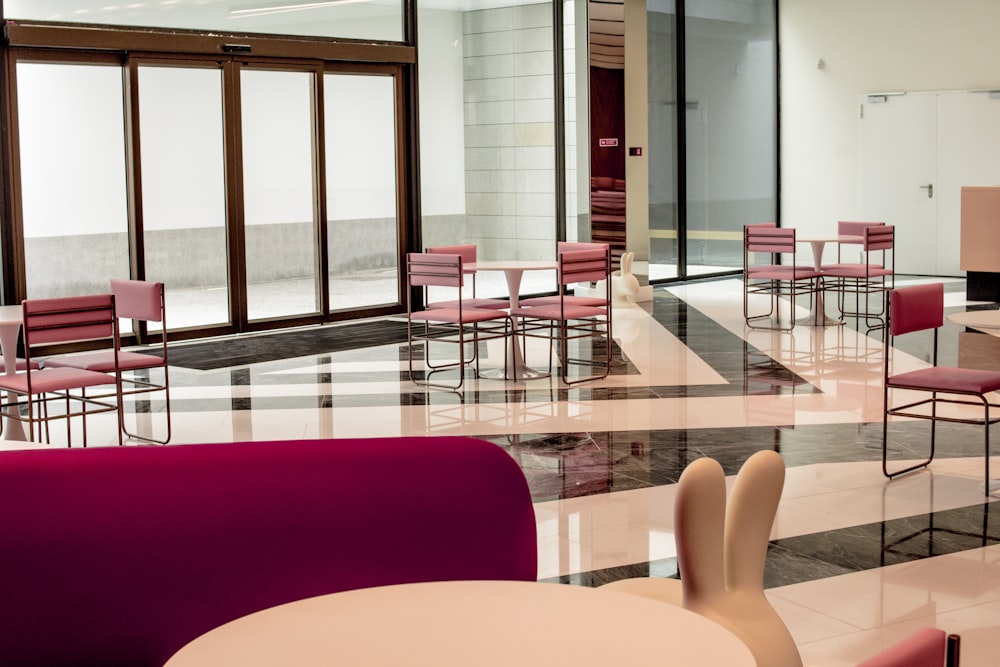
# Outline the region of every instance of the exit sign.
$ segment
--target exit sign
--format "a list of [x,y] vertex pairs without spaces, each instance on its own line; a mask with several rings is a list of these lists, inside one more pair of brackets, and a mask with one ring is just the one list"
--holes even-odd
[[618,138],[599,138],[599,147],[616,147],[619,145]]

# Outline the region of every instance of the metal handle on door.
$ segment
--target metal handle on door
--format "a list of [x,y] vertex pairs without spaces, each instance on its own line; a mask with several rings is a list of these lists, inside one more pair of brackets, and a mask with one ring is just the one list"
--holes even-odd
[[927,194],[928,198],[932,198],[933,196],[933,184],[928,184],[919,186],[921,188],[927,189]]

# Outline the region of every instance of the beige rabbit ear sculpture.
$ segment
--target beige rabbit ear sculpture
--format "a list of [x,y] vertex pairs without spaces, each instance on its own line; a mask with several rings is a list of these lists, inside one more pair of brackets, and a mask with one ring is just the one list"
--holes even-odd
[[627,252],[620,257],[620,270],[612,273],[612,305],[619,308],[635,306],[635,300],[640,288],[638,280],[632,273],[632,267],[634,256],[634,252]]

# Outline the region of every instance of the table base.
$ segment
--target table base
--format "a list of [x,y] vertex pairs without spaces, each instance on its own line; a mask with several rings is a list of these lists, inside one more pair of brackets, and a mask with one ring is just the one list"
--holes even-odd
[[[527,367],[522,367],[517,370],[517,380],[530,380],[550,377],[551,373],[547,371],[541,371]],[[484,379],[507,380],[513,381],[515,378],[507,374],[506,369],[502,368],[492,368],[480,372],[479,376]]]

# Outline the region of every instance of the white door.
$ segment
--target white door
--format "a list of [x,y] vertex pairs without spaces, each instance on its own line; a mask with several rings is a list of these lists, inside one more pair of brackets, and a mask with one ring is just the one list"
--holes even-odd
[[[884,222],[895,227],[895,271],[900,274],[941,275],[938,247],[935,241],[939,236],[937,208],[939,190],[937,179],[937,95],[933,93],[880,96],[873,95],[861,97],[860,146],[861,156],[859,201],[860,219]],[[956,219],[954,229],[957,237],[958,223]]]

